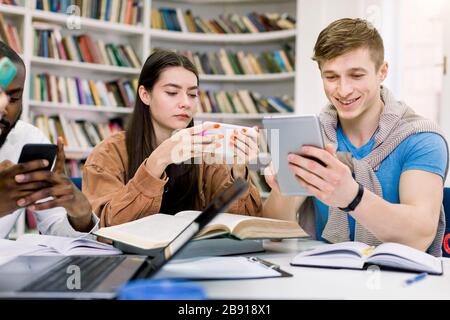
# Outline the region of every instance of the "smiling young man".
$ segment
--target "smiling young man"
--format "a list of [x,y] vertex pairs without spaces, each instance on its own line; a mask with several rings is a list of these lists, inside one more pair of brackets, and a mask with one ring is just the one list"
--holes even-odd
[[302,147],[302,155],[316,157],[324,162],[325,166],[301,156],[290,154],[288,158],[290,169],[295,174],[299,184],[306,188],[314,197],[284,197],[280,194],[274,174],[267,175],[266,179],[273,190],[262,211],[265,216],[292,219],[297,213],[300,224],[315,238],[333,243],[351,240],[360,241],[372,245],[377,245],[383,242],[397,242],[425,251],[436,256],[441,255],[441,246],[445,224],[445,218],[442,206],[443,187],[448,167],[448,156],[447,143],[437,125],[415,114],[413,110],[401,102],[397,101],[389,90],[381,85],[388,73],[388,66],[384,59],[383,42],[377,30],[366,21],[359,19],[341,19],[332,23],[321,32],[315,45],[313,60],[317,61],[323,82],[324,90],[330,103],[321,112],[320,119],[326,146],[325,150],[312,147]]
[[7,57],[17,66],[17,75],[5,90],[9,99],[5,102],[3,96],[0,105],[0,238],[6,238],[14,226],[20,215],[24,213],[27,207],[35,212],[39,231],[44,234],[75,237],[83,235],[98,225],[98,218],[93,214],[88,200],[64,173],[64,154],[62,140],[58,144],[58,151],[56,163],[52,172],[43,170],[46,165],[43,160],[37,160],[21,164],[16,164],[23,146],[29,143],[50,143],[44,134],[37,128],[20,120],[22,109],[22,99],[26,70],[22,59],[8,46],[0,40],[0,58]]

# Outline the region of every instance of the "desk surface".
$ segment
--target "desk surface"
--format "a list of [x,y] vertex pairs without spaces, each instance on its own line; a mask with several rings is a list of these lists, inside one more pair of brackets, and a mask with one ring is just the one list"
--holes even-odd
[[298,252],[321,245],[323,243],[311,240],[301,239],[299,240],[284,240],[280,242],[265,241],[266,252],[256,255],[271,262],[278,264],[284,270],[291,273],[294,277],[251,280],[201,281],[194,282],[205,289],[208,299],[281,299],[285,300],[294,299],[450,299],[450,259],[444,258],[444,276],[428,276],[423,280],[408,286],[404,286],[404,281],[414,275],[414,273],[386,271],[333,269],[298,267],[291,266],[290,261]]

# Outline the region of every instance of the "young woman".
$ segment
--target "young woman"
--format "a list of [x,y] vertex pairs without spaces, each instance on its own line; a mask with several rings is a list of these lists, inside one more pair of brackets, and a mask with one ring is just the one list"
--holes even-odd
[[[207,122],[194,127],[193,119],[198,103],[198,76],[195,66],[185,57],[169,51],[157,50],[146,60],[140,75],[136,102],[132,116],[125,132],[117,133],[96,146],[86,162],[83,171],[83,191],[90,201],[94,211],[101,218],[101,226],[111,226],[131,221],[156,213],[174,214],[183,210],[200,210],[206,207],[212,198],[223,190],[239,177],[249,180],[247,165],[241,161],[231,164],[208,164],[204,161],[199,164],[190,160],[206,158],[225,142],[222,135],[202,135],[201,133],[214,127],[214,123]],[[251,129],[244,132],[234,132],[231,144],[234,148],[237,160],[248,159],[257,154],[257,137]],[[229,207],[228,212],[251,215],[257,215],[261,208],[260,196],[254,185],[250,184],[249,190]]]

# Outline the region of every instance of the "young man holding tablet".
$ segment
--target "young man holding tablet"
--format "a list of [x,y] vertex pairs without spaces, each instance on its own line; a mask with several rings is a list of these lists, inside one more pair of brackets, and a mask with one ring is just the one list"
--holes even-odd
[[286,159],[299,184],[311,193],[314,197],[284,197],[280,192],[273,172],[266,176],[266,180],[273,189],[263,208],[263,214],[268,217],[290,219],[297,217],[303,228],[315,238],[333,243],[352,240],[364,242],[370,245],[377,245],[383,242],[398,242],[440,257],[445,220],[442,204],[444,183],[448,167],[448,150],[446,141],[437,125],[415,114],[413,110],[401,102],[397,101],[390,91],[381,84],[388,74],[388,65],[384,60],[384,46],[378,31],[366,21],[359,19],[341,19],[332,23],[321,32],[315,45],[313,60],[317,61],[323,82],[325,92],[330,104],[323,109],[320,115],[321,128],[326,145],[324,149],[305,147],[301,150],[303,155],[320,159],[326,166],[302,156],[292,154]]

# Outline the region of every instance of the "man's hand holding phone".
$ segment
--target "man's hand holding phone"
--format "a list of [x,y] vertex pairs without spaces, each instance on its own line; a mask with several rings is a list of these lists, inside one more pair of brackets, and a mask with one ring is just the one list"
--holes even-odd
[[6,160],[0,163],[0,217],[2,217],[13,212],[21,207],[18,203],[19,200],[30,195],[39,190],[48,186],[49,184],[44,181],[33,181],[20,183],[16,181],[16,176],[25,174],[37,170],[41,170],[48,165],[48,160],[36,160],[25,163],[15,164],[8,160]]
[[[64,145],[61,136],[58,140],[58,148],[55,165],[52,171],[42,170],[22,173],[15,176],[15,182],[20,185],[23,185],[32,183],[41,184],[41,188],[21,198],[17,201],[17,205],[21,207],[27,207],[32,210],[43,210],[58,207],[65,207],[70,221],[75,230],[86,231],[91,228],[92,214],[92,209],[90,203],[80,190],[76,187],[65,173],[65,164]],[[42,200],[50,198],[44,202]]]

